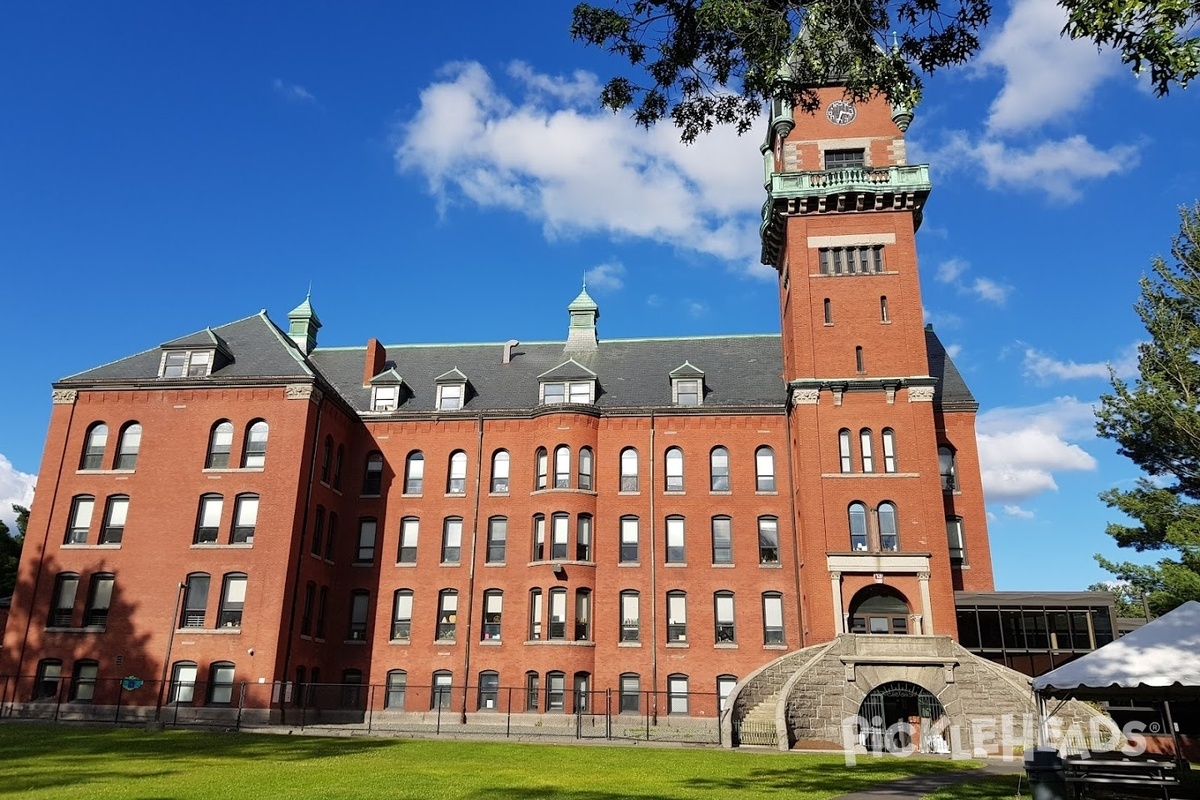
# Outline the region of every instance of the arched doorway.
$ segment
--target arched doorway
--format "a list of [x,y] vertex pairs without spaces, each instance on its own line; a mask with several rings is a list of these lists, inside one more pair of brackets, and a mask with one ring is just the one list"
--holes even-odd
[[867,694],[859,708],[859,742],[871,751],[907,752],[910,748],[927,753],[949,753],[946,735],[947,722],[942,704],[931,692],[916,684],[905,681],[893,681],[880,685]]
[[849,632],[859,634],[909,634],[909,606],[903,595],[892,587],[880,584],[868,587],[861,590],[854,596],[850,604]]

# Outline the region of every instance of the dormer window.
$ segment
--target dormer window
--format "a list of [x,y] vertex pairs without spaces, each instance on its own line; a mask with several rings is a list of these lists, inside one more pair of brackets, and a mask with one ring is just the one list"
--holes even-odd
[[398,406],[398,401],[399,387],[395,385],[388,386],[379,386],[373,387],[372,396],[371,410],[379,412],[390,411],[394,411]]
[[591,404],[595,402],[596,388],[596,374],[571,358],[570,360],[539,376],[541,403],[547,405],[570,403],[575,404]]
[[703,371],[686,361],[670,373],[672,384],[673,404],[680,406],[698,406],[702,404],[704,391],[704,375]]
[[199,350],[197,351],[167,351],[164,355],[161,370],[161,378],[202,377],[209,375],[211,371],[213,360],[213,350]]
[[450,411],[461,410],[464,406],[467,396],[467,376],[458,369],[454,369],[437,377],[435,381],[437,390],[436,399],[436,408],[440,411]]

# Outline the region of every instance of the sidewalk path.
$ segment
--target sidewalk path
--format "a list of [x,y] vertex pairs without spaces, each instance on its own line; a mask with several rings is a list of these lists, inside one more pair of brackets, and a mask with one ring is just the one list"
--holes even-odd
[[1007,762],[998,761],[987,763],[983,768],[929,775],[920,775],[880,784],[868,790],[842,795],[834,800],[910,800],[923,797],[945,787],[963,783],[969,783],[981,778],[999,775],[1015,775],[1023,772],[1023,763],[1019,761]]

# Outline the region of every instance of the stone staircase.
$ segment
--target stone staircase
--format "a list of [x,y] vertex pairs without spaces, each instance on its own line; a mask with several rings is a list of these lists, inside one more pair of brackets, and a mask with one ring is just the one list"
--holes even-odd
[[777,723],[782,693],[794,675],[822,656],[830,648],[828,643],[791,652],[768,664],[750,676],[740,688],[733,704],[732,734],[736,743],[743,746],[764,746],[787,749],[789,743],[785,740],[781,742],[779,727]]

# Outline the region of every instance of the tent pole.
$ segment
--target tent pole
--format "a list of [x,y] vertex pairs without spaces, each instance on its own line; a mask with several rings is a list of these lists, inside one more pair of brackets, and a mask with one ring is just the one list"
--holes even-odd
[[1036,707],[1039,719],[1038,721],[1037,744],[1039,748],[1047,747],[1049,744],[1048,722],[1046,712],[1046,705],[1044,696],[1040,692],[1035,692],[1035,697]]
[[1178,767],[1182,767],[1183,761],[1179,740],[1173,720],[1169,701],[1164,699],[1163,704],[1165,720],[1170,732],[1172,740],[1175,761]]

